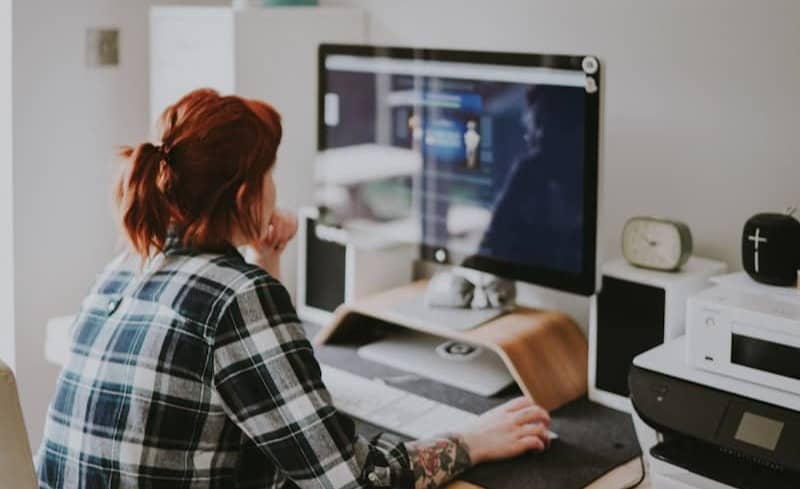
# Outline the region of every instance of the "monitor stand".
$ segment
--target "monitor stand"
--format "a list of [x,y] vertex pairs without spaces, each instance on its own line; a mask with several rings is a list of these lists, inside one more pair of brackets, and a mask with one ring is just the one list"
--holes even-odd
[[457,331],[464,331],[469,330],[495,319],[507,313],[507,310],[497,308],[477,309],[432,307],[426,306],[424,294],[419,294],[412,299],[394,305],[391,309],[391,315],[415,321],[421,321],[434,327],[445,328]]
[[463,390],[487,397],[493,396],[515,382],[506,366],[496,353],[486,348],[423,333],[405,330],[396,332],[384,339],[358,348],[358,355],[363,358],[401,370],[422,376]]
[[[392,312],[397,304],[406,303],[425,292],[427,284],[424,280],[378,294],[367,296],[341,306],[332,322],[324,327],[314,340],[315,345],[351,345],[376,334],[385,334],[394,330],[410,330],[440,338],[440,344],[448,339],[479,345],[499,358],[522,392],[546,409],[553,410],[584,395],[586,391],[588,348],[584,334],[566,314],[520,307],[494,320],[468,331],[456,331],[418,320],[404,319],[404,315]],[[456,378],[448,383],[463,385],[467,370],[464,365],[451,361],[442,367],[419,368],[420,374],[431,378],[443,372],[452,373]],[[404,363],[397,363],[403,370],[412,370],[419,357],[395,355]],[[426,352],[435,354],[435,347],[429,346]]]

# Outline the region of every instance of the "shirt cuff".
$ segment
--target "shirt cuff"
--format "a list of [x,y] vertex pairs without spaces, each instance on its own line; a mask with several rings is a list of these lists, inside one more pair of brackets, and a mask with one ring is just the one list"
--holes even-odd
[[414,486],[409,457],[405,445],[401,439],[390,434],[382,433],[373,438],[370,443],[370,451],[361,475],[361,479],[368,487],[376,489],[390,488],[405,489],[413,489]]

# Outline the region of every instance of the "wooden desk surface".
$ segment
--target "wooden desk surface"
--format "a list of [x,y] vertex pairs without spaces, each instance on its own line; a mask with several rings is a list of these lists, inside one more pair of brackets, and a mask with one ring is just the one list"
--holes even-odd
[[[638,480],[641,475],[641,467],[639,459],[637,458],[614,470],[589,485],[584,489],[622,489],[632,484]],[[445,487],[448,489],[485,489],[473,484],[461,481],[455,481]],[[651,484],[648,476],[636,489],[651,489]]]

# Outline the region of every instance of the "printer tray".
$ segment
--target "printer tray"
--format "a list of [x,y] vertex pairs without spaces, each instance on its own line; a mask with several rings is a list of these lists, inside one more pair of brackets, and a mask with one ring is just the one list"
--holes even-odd
[[677,437],[654,446],[650,452],[653,457],[672,465],[677,466],[702,476],[739,489],[797,489],[800,473],[786,470],[773,464],[686,437]]

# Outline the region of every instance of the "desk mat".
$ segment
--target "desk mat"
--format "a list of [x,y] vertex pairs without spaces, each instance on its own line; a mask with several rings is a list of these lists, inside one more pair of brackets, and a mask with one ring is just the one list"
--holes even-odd
[[[583,397],[551,413],[553,429],[561,438],[553,442],[547,452],[527,454],[511,460],[480,465],[464,473],[459,479],[490,489],[582,489],[607,473],[641,454],[630,415],[591,402]],[[364,376],[379,378],[396,387],[472,412],[480,413],[521,394],[517,388],[511,388],[490,399],[399,371],[387,366],[363,359],[356,354],[356,344],[318,346],[316,354],[320,362]],[[358,432],[367,438],[385,430],[356,420]],[[313,336],[316,329],[307,325],[309,335]]]
[[552,413],[552,430],[559,434],[560,439],[555,441],[546,452],[521,456],[516,459],[477,466],[459,478],[486,488],[582,489],[607,473],[641,454],[630,416],[591,402],[584,397],[569,404]]

